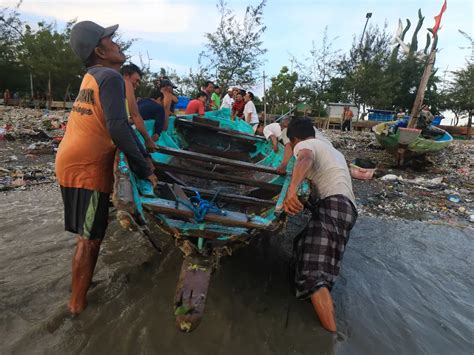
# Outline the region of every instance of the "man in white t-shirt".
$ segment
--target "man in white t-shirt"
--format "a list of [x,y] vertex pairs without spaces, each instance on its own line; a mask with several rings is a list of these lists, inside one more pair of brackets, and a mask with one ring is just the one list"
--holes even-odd
[[[282,162],[278,168],[277,167],[277,171],[281,173],[285,173],[287,168],[288,163],[291,158],[293,155],[293,149],[287,136],[287,129],[283,129],[281,139],[285,147],[284,156]],[[315,127],[313,125],[316,140],[317,139],[324,142],[329,145],[332,146],[332,144],[328,137],[325,135]]]
[[275,122],[268,125],[264,127],[263,132],[264,137],[268,140],[271,140],[272,142],[273,149],[275,153],[278,153],[278,141],[282,139],[282,130],[286,129],[286,126],[287,128],[289,122],[289,118],[286,117],[282,119],[281,118],[280,122]]
[[221,109],[225,108],[232,109],[232,105],[234,101],[232,97],[233,95],[233,88],[229,86],[227,94],[223,97],[221,107],[220,107]]
[[331,145],[315,138],[312,121],[306,118],[296,118],[291,121],[288,128],[287,134],[297,160],[293,169],[292,179],[283,204],[286,212],[291,215],[301,212],[305,207],[297,196],[298,188],[305,178],[310,180],[312,188],[312,197],[306,206],[311,212],[312,216],[306,228],[295,240],[296,266],[295,280],[298,299],[310,298],[323,327],[332,332],[336,332],[336,324],[332,297],[330,292],[339,273],[346,244],[349,238],[350,231],[356,222],[357,214],[351,180],[347,164],[343,155]]
[[244,117],[245,121],[251,125],[255,131],[258,125],[259,121],[259,120],[256,108],[253,102],[254,96],[252,92],[247,92],[245,96],[244,97],[245,104],[244,111]]

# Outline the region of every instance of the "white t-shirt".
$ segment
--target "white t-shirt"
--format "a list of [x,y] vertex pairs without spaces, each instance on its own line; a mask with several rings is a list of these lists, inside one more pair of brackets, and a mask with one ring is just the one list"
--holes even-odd
[[306,177],[311,180],[312,184],[316,187],[318,194],[321,199],[331,196],[341,194],[350,199],[355,207],[355,197],[353,193],[351,177],[349,171],[346,161],[343,155],[331,145],[317,139],[309,139],[298,143],[294,148],[294,154],[296,158],[300,151],[304,149],[310,150],[313,156],[314,162],[312,167]]
[[282,135],[282,131],[281,127],[279,123],[275,122],[276,123],[272,123],[264,127],[263,131],[263,135],[264,135],[266,139],[270,139],[270,136],[274,136],[278,139],[280,139]]
[[221,109],[223,108],[227,108],[232,109],[233,102],[234,102],[233,98],[231,98],[229,94],[227,94],[223,97],[221,107]]
[[[332,146],[332,143],[326,135],[325,135],[315,127],[314,128],[315,134],[315,138],[324,142]],[[283,129],[281,138],[283,142],[284,145],[288,144],[290,141],[288,137],[287,136],[287,128]]]
[[254,124],[258,124],[259,122],[259,120],[255,105],[254,104],[252,101],[248,101],[245,105],[243,113],[244,115],[245,121],[247,121],[247,117],[250,112],[251,114],[250,122],[247,122],[253,125]]

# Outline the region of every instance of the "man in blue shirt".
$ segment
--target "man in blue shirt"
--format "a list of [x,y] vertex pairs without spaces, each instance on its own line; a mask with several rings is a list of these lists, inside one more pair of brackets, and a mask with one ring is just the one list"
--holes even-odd
[[155,143],[158,139],[160,134],[163,129],[165,118],[165,112],[162,103],[163,97],[163,93],[159,90],[154,89],[148,98],[142,99],[138,102],[138,107],[140,114],[144,120],[151,120],[151,119],[155,121],[153,134],[151,138]]

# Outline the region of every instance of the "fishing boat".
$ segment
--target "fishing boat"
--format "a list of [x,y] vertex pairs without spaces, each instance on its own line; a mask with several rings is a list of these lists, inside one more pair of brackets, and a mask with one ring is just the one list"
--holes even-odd
[[[184,254],[184,258],[174,300],[174,310],[178,329],[188,332],[196,328],[202,317],[211,273],[221,257],[229,255],[237,248],[248,245],[257,235],[274,234],[282,225],[282,205],[291,178],[291,174],[279,174],[276,169],[283,159],[283,146],[275,153],[270,142],[253,134],[253,128],[242,120],[231,120],[229,110],[208,112],[205,116],[170,116],[168,129],[161,134],[157,144],[158,151],[152,154],[156,174],[160,182],[154,190],[148,180],[141,180],[131,172],[124,154],[117,152],[114,169],[115,178],[113,200],[120,223],[125,228],[141,230],[155,244],[154,239],[168,235],[175,238],[175,243]],[[151,235],[149,224],[154,222],[163,233]],[[153,122],[145,121],[146,127],[151,130]],[[302,188],[303,195],[309,188],[305,184]],[[289,163],[288,171],[292,171]]]
[[445,148],[453,141],[453,137],[446,131],[438,127],[430,126],[430,135],[424,135],[423,131],[419,130],[410,130],[414,133],[408,139],[404,137],[408,132],[403,129],[393,129],[393,128],[397,121],[393,121],[389,122],[384,122],[372,127],[377,140],[381,146],[390,153],[398,156],[400,147],[403,147],[404,151],[405,159],[430,153],[439,151]]
[[[425,94],[429,79],[432,74],[437,52],[438,33],[443,12],[447,9],[445,0],[440,13],[435,18],[436,21],[434,27],[429,30],[433,38],[430,51],[426,58],[424,56],[425,66],[417,90],[415,98],[409,119],[403,126],[398,127],[401,122],[386,122],[373,127],[378,142],[387,150],[397,155],[398,165],[403,165],[405,161],[411,157],[428,153],[442,150],[453,141],[453,137],[448,133],[440,128],[430,125],[422,129],[417,124],[423,105]],[[426,53],[432,38],[428,35],[427,40]],[[422,20],[421,12],[419,12],[420,20],[418,30],[421,26]],[[400,38],[397,38],[397,42],[400,42]]]

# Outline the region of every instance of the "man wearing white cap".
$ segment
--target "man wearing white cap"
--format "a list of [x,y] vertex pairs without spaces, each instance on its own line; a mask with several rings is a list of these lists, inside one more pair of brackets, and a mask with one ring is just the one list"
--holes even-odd
[[220,106],[221,110],[223,108],[232,109],[232,106],[234,101],[232,97],[233,95],[233,88],[231,87],[229,87],[226,95],[223,97],[221,107]]

